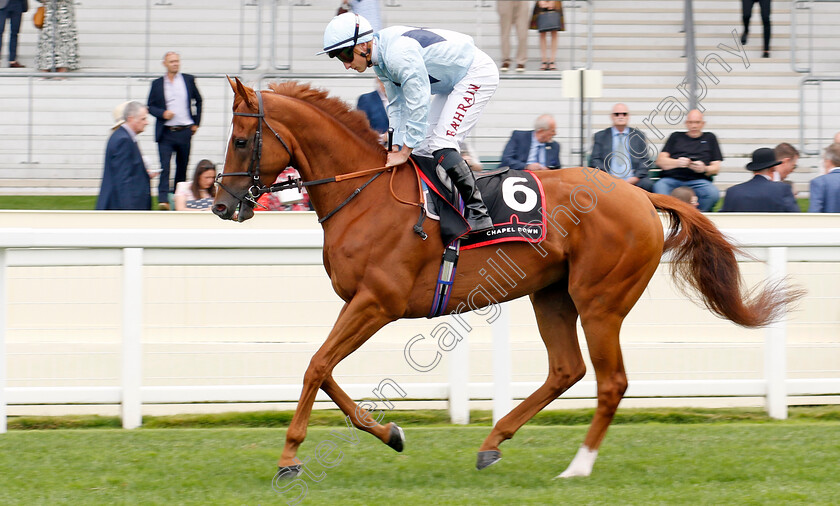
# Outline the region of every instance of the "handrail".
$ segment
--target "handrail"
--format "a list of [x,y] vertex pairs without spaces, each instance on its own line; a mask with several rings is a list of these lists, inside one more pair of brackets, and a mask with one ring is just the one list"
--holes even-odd
[[840,76],[807,76],[802,79],[800,86],[799,130],[800,134],[799,145],[800,143],[799,151],[804,155],[819,155],[821,150],[810,150],[806,149],[805,138],[805,85],[818,85],[817,118],[817,139],[822,139],[823,123],[822,92],[822,82],[840,82]]
[[[25,164],[33,164],[33,150],[34,100],[33,83],[35,79],[43,79],[55,77],[39,72],[17,72],[13,73],[0,73],[0,78],[27,78],[27,159]],[[66,74],[67,78],[104,78],[127,79],[155,79],[161,76],[161,73],[138,72],[75,72]],[[227,74],[215,73],[194,73],[195,78],[210,79],[228,78]],[[223,121],[227,124],[229,111],[225,108],[223,114]]]
[[[240,5],[240,23],[239,46],[239,63],[240,70],[253,70],[259,67],[261,59],[261,46],[262,33],[261,10],[261,0],[248,0],[254,3],[242,2]],[[244,63],[244,41],[245,31],[244,27],[245,19],[245,7],[256,7],[256,19],[257,28],[255,42],[256,53],[254,62],[250,64]]]
[[686,68],[686,80],[689,86],[689,110],[697,109],[697,79],[696,62],[697,62],[696,53],[693,8],[693,4],[692,0],[685,0],[684,24],[685,34],[685,55],[687,67]]
[[[587,31],[586,54],[586,60],[583,69],[592,69],[593,37],[593,24],[592,5],[590,0],[579,0],[585,5],[587,12]],[[571,39],[570,48],[570,68],[576,68],[575,63],[576,17],[577,10],[579,9],[578,0],[572,0],[570,5],[566,3],[563,9],[571,9],[569,20],[570,27],[569,31],[569,35]],[[592,130],[592,98],[585,99],[581,98],[582,103],[586,100],[586,122],[587,130]],[[583,159],[588,149],[588,144],[589,136],[580,139],[581,153],[575,153],[575,147],[570,147],[570,155],[579,154]],[[576,128],[574,124],[574,115],[570,114],[568,117],[569,132],[574,132]]]
[[564,5],[564,9],[571,9],[569,34],[572,41],[570,45],[570,63],[574,68],[575,60],[575,46],[574,42],[576,38],[576,11],[580,8],[577,4],[579,1],[585,5],[587,12],[587,28],[586,59],[585,68],[592,68],[592,49],[593,27],[592,7],[591,0],[572,0],[570,5]]
[[792,0],[791,10],[790,47],[791,56],[790,59],[792,71],[802,73],[811,73],[813,70],[813,37],[808,37],[808,63],[807,67],[797,66],[797,25],[797,10],[808,10],[808,34],[811,33],[810,29],[813,25],[813,10],[810,4],[817,3],[831,3],[840,2],[840,0]]
[[291,27],[293,26],[293,13],[292,4],[289,2],[288,11],[288,24],[290,28],[288,32],[287,55],[289,64],[278,64],[277,59],[277,28],[278,24],[277,19],[277,2],[272,2],[271,27],[272,25],[270,42],[271,46],[270,57],[270,65],[273,70],[291,70],[292,56],[293,39]]

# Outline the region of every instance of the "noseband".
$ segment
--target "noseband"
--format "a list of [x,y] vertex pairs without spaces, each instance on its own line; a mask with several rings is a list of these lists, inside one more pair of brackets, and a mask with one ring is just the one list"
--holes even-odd
[[[265,119],[265,114],[263,105],[262,92],[257,92],[258,104],[258,113],[251,113],[233,112],[233,116],[252,117],[258,118],[259,127],[255,130],[254,145],[251,154],[251,161],[247,172],[219,173],[216,178],[216,183],[223,189],[242,204],[247,201],[255,206],[259,205],[257,200],[261,195],[290,187],[289,182],[285,182],[286,186],[274,188],[279,185],[266,186],[260,179],[260,163],[262,151],[262,133],[263,123],[272,132],[288,153],[290,157],[290,166],[293,158],[292,152],[287,144],[282,138]],[[252,184],[244,195],[237,195],[222,183],[222,177],[243,176],[251,178]]]

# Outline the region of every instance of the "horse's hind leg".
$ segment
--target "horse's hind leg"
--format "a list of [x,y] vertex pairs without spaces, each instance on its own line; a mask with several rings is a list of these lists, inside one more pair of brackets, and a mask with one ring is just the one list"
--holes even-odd
[[[597,408],[583,444],[566,470],[558,477],[590,476],[600,446],[628,385],[619,340],[620,329],[624,319],[645,289],[657,266],[659,255],[639,255],[626,257],[631,260],[613,266],[609,275],[597,276],[585,266],[578,265],[570,280],[571,293],[580,311],[581,319],[597,381]],[[586,279],[597,279],[596,283],[589,283]]]
[[511,438],[517,430],[543,408],[584,376],[585,368],[578,342],[576,327],[578,312],[568,292],[566,281],[536,291],[531,297],[540,333],[547,349],[549,370],[546,382],[497,423],[480,448],[476,468],[482,469],[497,461],[502,457],[498,447],[503,441]]
[[566,470],[558,476],[564,478],[590,475],[600,446],[627,387],[627,381],[619,344],[619,331],[622,319],[612,315],[603,315],[593,321],[586,321],[582,314],[582,321],[597,381],[597,408],[583,444]]

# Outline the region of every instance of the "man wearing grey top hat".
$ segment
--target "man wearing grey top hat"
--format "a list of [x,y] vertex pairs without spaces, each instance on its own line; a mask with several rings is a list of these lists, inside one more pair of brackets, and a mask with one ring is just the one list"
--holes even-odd
[[731,187],[726,193],[721,212],[799,212],[799,208],[796,202],[790,185],[773,181],[773,168],[782,162],[777,161],[774,150],[770,148],[761,148],[754,151],[752,155],[752,161],[746,165],[746,169],[755,173],[754,177],[750,180]]

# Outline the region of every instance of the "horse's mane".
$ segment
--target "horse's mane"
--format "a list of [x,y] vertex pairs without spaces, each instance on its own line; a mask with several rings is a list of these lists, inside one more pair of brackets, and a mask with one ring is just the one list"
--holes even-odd
[[345,125],[349,129],[365,142],[382,148],[380,141],[379,134],[370,127],[367,117],[363,112],[353,109],[345,102],[338,98],[328,96],[328,92],[312,87],[308,84],[291,81],[279,83],[273,83],[268,86],[274,92],[289,97],[304,101],[326,113]]

